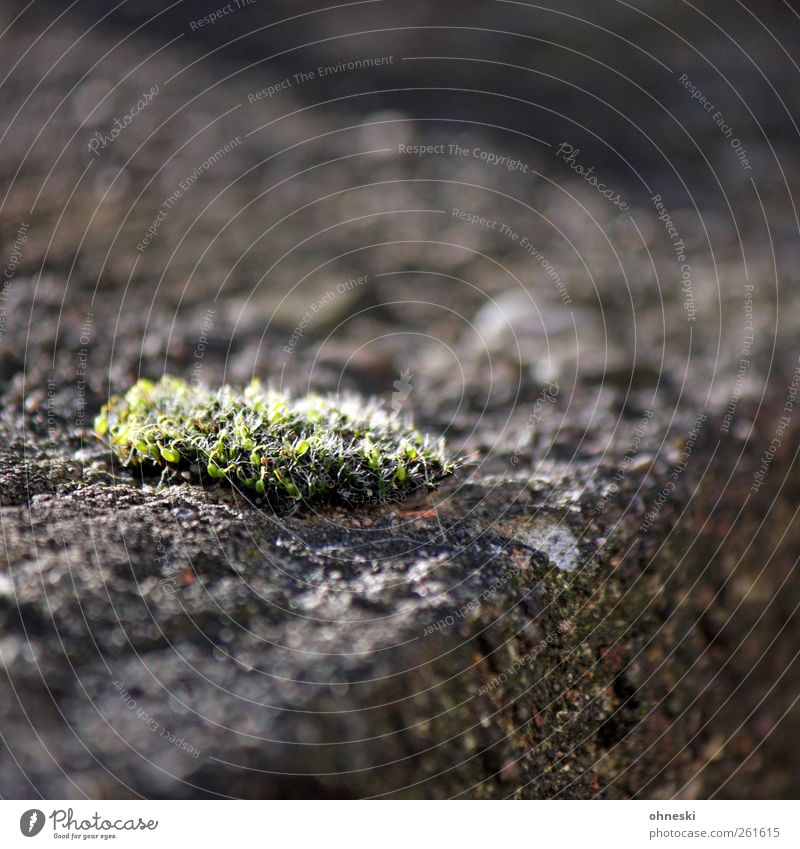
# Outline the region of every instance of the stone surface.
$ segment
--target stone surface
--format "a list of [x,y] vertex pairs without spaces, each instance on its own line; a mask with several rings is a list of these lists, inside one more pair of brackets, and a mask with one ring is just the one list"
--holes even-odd
[[[188,40],[156,54],[157,41],[120,39],[112,27],[75,43],[83,30],[71,20],[31,45],[39,29],[25,18],[4,59],[20,63],[7,81],[0,174],[10,189],[0,219],[10,243],[26,224],[4,295],[0,338],[0,796],[51,797],[615,797],[793,796],[797,788],[797,576],[797,229],[790,198],[798,164],[779,157],[749,124],[753,181],[706,127],[726,196],[674,139],[663,141],[698,193],[679,196],[669,177],[670,210],[691,261],[691,287],[683,289],[673,243],[652,201],[625,169],[607,172],[632,201],[623,214],[539,144],[473,126],[433,128],[407,104],[369,100],[366,106],[313,108],[296,88],[253,104],[247,98],[279,75],[239,69]],[[213,385],[259,377],[297,392],[346,390],[379,396],[471,458],[468,466],[436,494],[370,509],[266,513],[226,486],[169,485],[126,471],[91,433],[91,419],[109,393],[166,371]],[[417,157],[370,149],[444,140],[521,155],[536,173],[526,178],[473,157]],[[492,300],[512,306],[526,296],[549,308],[552,350],[519,323],[522,345],[503,347]],[[160,93],[97,158],[86,147],[94,131],[106,132],[156,82]],[[565,289],[531,253],[501,231],[459,220],[453,209],[486,213],[540,248]],[[210,157],[236,138],[244,140],[200,173],[138,250],[167,198]],[[694,129],[706,119],[689,95],[675,101]],[[647,171],[653,193],[662,189],[662,171]],[[489,321],[495,338],[487,349],[478,331]],[[676,72],[690,60],[685,46],[672,59]]]

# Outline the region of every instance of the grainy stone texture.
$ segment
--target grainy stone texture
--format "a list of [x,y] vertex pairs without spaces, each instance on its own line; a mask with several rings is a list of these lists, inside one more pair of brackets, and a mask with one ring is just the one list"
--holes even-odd
[[[431,130],[378,102],[369,117],[312,109],[290,88],[264,106],[247,100],[265,81],[179,44],[142,63],[158,44],[105,31],[80,43],[23,103],[47,66],[81,34],[73,23],[52,30],[22,58],[37,29],[23,30],[4,59],[21,63],[3,91],[25,120],[5,123],[0,172],[11,187],[0,221],[8,243],[24,222],[28,233],[10,283],[0,344],[0,657],[0,796],[62,797],[335,796],[621,797],[790,796],[800,791],[790,767],[798,755],[795,573],[798,411],[786,407],[796,375],[796,222],[766,145],[750,136],[769,227],[748,177],[725,183],[737,219],[719,199],[699,213],[686,198],[674,201],[674,218],[692,262],[692,321],[670,241],[648,197],[611,173],[631,198],[631,216],[610,205],[541,146],[462,127]],[[435,494],[369,509],[269,513],[226,486],[168,485],[121,468],[90,432],[92,417],[109,393],[166,370],[213,384],[258,376],[296,391],[345,389],[382,397],[471,457],[469,467]],[[399,156],[396,145],[441,139],[520,154],[537,174],[524,178],[475,158]],[[156,82],[160,93],[99,157],[86,150],[92,132],[106,129]],[[216,151],[236,138],[244,141],[203,171],[164,216],[144,251],[137,248],[170,194]],[[458,220],[453,208],[489,214],[543,250],[544,262],[499,230]],[[737,384],[748,281],[756,283],[749,365]],[[780,441],[758,491],[750,489],[778,432]],[[289,343],[308,310],[331,292],[294,344]],[[109,102],[90,110],[118,80]]]

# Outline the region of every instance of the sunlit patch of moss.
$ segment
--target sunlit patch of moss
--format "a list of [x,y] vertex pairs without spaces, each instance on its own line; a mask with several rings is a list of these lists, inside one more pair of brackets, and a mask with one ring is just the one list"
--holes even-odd
[[106,439],[125,465],[188,471],[198,478],[223,479],[268,498],[299,500],[332,500],[350,503],[375,503],[395,499],[419,488],[434,489],[440,480],[453,472],[459,463],[447,457],[442,440],[433,440],[378,405],[354,399],[312,395],[296,400],[277,390],[265,388],[256,380],[240,393],[226,386],[214,391],[192,385],[168,375],[155,382],[142,378],[124,396],[111,398],[94,422],[97,435]]

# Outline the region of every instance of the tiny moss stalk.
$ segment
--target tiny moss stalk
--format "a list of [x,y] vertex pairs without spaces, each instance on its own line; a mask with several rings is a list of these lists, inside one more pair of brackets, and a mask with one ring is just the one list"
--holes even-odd
[[214,391],[192,386],[177,378],[166,376],[155,382],[142,378],[122,397],[112,397],[94,422],[98,437],[108,437],[112,448],[126,465],[189,471],[201,478],[224,479],[263,496],[297,500],[336,500],[351,504],[390,501],[419,488],[434,489],[440,480],[454,471],[458,462],[447,458],[442,440],[433,440],[374,403],[312,395],[295,400],[276,390],[264,388],[255,380],[241,393],[226,386]]

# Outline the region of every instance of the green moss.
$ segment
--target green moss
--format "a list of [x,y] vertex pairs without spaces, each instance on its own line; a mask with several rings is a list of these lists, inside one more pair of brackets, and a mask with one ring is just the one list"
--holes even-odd
[[264,496],[282,499],[335,500],[351,503],[376,503],[397,498],[421,487],[432,489],[456,468],[457,462],[446,457],[442,440],[434,441],[374,403],[312,395],[295,400],[254,380],[242,393],[225,386],[214,392],[166,375],[156,382],[141,379],[122,397],[112,397],[95,421],[97,436],[110,438],[111,447],[126,465],[189,471],[199,478],[223,479]]

